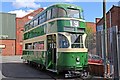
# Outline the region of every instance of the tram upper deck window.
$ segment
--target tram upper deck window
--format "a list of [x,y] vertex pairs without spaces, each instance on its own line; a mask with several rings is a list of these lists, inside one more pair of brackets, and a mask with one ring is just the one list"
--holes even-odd
[[32,22],[34,21],[30,22],[30,27],[29,25],[30,30],[34,25],[34,22]]
[[34,26],[37,26],[38,24],[38,18],[34,20]]
[[47,11],[47,20],[51,19],[51,9]]
[[83,19],[84,19],[84,12],[82,10],[80,13],[80,18]]
[[67,38],[68,37],[63,36],[65,35],[60,34],[58,35],[59,39],[58,38],[59,42],[59,48],[68,48],[69,46],[69,42]]
[[79,10],[69,9],[67,9],[67,13],[68,17],[73,18],[80,18]]
[[52,18],[56,18],[57,16],[58,8],[53,8],[52,11]]
[[62,17],[66,16],[66,11],[64,9],[60,8],[58,8],[58,17]]

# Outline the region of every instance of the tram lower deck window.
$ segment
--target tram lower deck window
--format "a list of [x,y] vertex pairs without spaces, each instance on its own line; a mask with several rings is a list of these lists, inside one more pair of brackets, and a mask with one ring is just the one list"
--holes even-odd
[[68,48],[69,46],[69,42],[67,38],[68,37],[63,36],[65,35],[59,34],[59,48]]

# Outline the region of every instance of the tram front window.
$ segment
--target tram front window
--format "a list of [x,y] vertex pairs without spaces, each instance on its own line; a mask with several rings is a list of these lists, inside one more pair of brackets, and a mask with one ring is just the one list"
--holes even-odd
[[59,34],[58,36],[59,40],[58,38],[59,42],[59,48],[68,48],[69,46],[69,42],[67,38],[68,37],[63,36],[65,35]]
[[67,13],[68,17],[73,18],[80,18],[79,10],[67,9]]
[[74,48],[83,48],[83,42],[82,35],[78,34],[71,34],[71,47]]
[[58,17],[65,17],[66,15],[66,11],[64,9],[60,8],[58,8]]

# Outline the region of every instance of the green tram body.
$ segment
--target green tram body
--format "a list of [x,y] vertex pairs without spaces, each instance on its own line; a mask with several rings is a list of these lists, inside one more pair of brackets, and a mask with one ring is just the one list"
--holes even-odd
[[42,12],[37,15],[25,25],[24,37],[23,46],[23,59],[28,61],[30,62],[34,62],[43,66],[48,70],[55,72],[69,71],[76,70],[81,71],[85,69],[83,68],[86,68],[88,64],[88,56],[87,48],[85,48],[85,21],[82,14],[83,12],[82,8],[79,7],[79,6],[68,4],[56,4],[49,7]]

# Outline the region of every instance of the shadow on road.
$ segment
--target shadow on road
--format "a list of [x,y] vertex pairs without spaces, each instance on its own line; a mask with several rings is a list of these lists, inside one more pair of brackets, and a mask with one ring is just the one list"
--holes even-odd
[[22,63],[2,63],[2,75],[6,77],[13,78],[24,78],[37,79],[51,79],[51,77],[42,72],[35,69],[29,66]]

